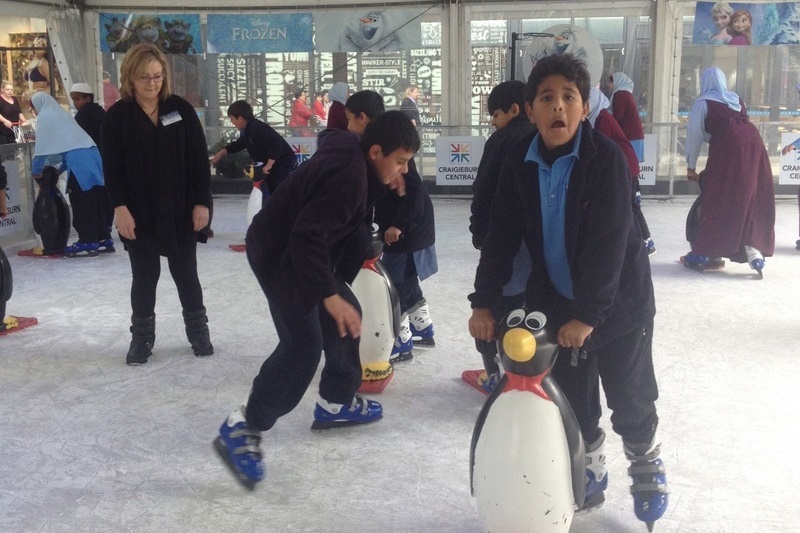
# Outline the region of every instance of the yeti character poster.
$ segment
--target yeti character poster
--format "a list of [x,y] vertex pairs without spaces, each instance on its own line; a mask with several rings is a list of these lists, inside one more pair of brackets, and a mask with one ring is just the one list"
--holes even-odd
[[152,44],[160,48],[163,52],[173,54],[202,54],[203,50],[200,32],[200,15],[166,14],[153,14],[141,15],[110,13],[100,13],[100,46],[102,52],[125,53],[131,46],[141,43]]

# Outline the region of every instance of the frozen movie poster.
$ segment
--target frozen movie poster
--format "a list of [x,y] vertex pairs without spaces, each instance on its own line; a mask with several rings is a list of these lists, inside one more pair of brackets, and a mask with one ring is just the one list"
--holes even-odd
[[221,15],[209,14],[207,18],[207,43],[208,53],[266,53],[289,52],[309,52],[313,49],[312,26],[312,15],[308,13],[295,13],[291,14],[277,14]]
[[800,3],[758,3],[698,2],[696,6],[692,44],[729,45],[763,45],[800,44]]
[[362,11],[326,12],[322,15],[314,18],[316,49],[321,52],[396,52],[421,47],[421,24],[418,18],[418,11],[411,9],[367,9]]
[[131,46],[141,43],[153,44],[166,53],[177,54],[203,54],[203,49],[200,31],[200,15],[170,14],[155,14],[141,15],[110,13],[100,13],[100,46],[102,52],[125,53]]

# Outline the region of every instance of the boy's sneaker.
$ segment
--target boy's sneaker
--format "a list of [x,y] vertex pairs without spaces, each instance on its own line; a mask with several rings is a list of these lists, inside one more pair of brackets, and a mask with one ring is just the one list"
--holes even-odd
[[668,506],[668,490],[664,465],[660,457],[660,444],[655,444],[655,438],[652,445],[634,445],[624,444],[625,453],[631,464],[627,471],[633,480],[630,490],[634,500],[634,508],[637,518],[646,523],[649,531],[653,530],[654,522],[662,517]]
[[115,253],[115,248],[113,239],[109,238],[99,241],[98,246],[98,253]]
[[217,452],[241,483],[249,490],[253,490],[256,484],[263,479],[264,472],[261,461],[262,457],[259,445],[261,440],[260,432],[247,427],[242,406],[231,413],[221,426],[219,431],[219,435],[214,441],[214,446]]
[[100,254],[98,250],[99,246],[98,242],[88,243],[84,243],[79,240],[64,249],[64,256],[72,258],[77,257],[94,257]]
[[360,396],[356,395],[349,406],[342,404],[331,403],[321,398],[317,401],[314,412],[314,421],[311,426],[311,430],[321,430],[347,426],[364,424],[376,421],[382,418],[382,407],[379,402],[365,399]]
[[644,244],[646,250],[649,256],[653,255],[657,252],[654,242],[652,238],[649,238],[645,239]]
[[596,509],[602,506],[605,500],[604,493],[608,485],[608,476],[606,466],[606,456],[604,448],[605,433],[601,430],[600,436],[594,443],[586,445],[586,452],[585,456],[586,466],[586,480],[584,504],[579,510],[579,512],[588,512]]

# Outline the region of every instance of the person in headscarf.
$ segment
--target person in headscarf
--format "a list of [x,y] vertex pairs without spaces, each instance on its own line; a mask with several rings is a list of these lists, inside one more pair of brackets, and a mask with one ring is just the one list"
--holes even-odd
[[343,82],[336,82],[328,94],[329,100],[331,101],[331,105],[328,111],[327,129],[337,129],[347,131],[347,118],[345,112],[345,106],[349,93],[348,85]]
[[639,187],[639,160],[630,142],[613,116],[608,110],[609,101],[597,86],[590,89],[588,120],[595,129],[613,140],[619,145],[625,155],[632,181],[632,190],[634,194],[632,206],[635,221],[641,232],[645,248],[650,256],[657,252],[647,223],[641,209],[641,195]]
[[611,110],[620,127],[631,144],[640,162],[644,160],[644,132],[636,103],[633,97],[634,82],[623,72],[615,72],[608,80],[608,86],[611,91]]
[[64,253],[65,257],[95,257],[100,252],[115,252],[109,225],[103,209],[106,194],[100,154],[95,143],[68,112],[48,93],[37,92],[32,95],[31,103],[37,115],[36,137],[31,172],[34,177],[40,176],[45,165],[60,158],[61,164],[69,173],[67,188],[73,213],[73,226],[78,234],[78,240],[66,248]]
[[709,142],[708,157],[701,182],[702,196],[697,232],[691,244],[691,251],[681,259],[688,268],[701,269],[725,265],[720,258],[727,257],[733,262],[747,263],[760,274],[764,266],[764,258],[774,253],[775,202],[772,170],[764,143],[757,129],[749,120],[744,103],[736,93],[728,90],[725,74],[718,68],[712,67],[701,73],[701,93],[690,109],[686,143],[687,179],[697,182],[702,178],[696,169],[703,142]]

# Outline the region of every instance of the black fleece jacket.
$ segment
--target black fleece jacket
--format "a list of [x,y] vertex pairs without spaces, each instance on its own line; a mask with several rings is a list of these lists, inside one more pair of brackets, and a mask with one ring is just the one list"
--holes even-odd
[[545,266],[538,164],[523,160],[536,133],[531,132],[509,148],[492,205],[490,227],[482,248],[475,281],[475,291],[469,297],[473,308],[489,308],[502,293],[502,287],[510,277],[513,259],[523,239],[531,254],[532,268],[526,291],[526,304],[530,309],[543,311],[558,327],[574,318],[595,328],[586,349],[604,344],[649,322],[655,315],[654,294],[648,257],[633,219],[630,198],[630,180],[620,177],[627,174],[626,160],[618,146],[584,121],[578,160],[573,167],[567,191],[565,223],[565,244],[573,282],[574,301],[559,295],[552,284]]

